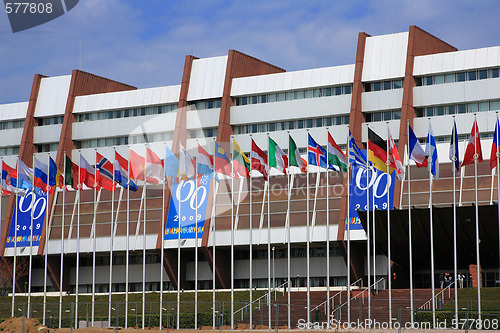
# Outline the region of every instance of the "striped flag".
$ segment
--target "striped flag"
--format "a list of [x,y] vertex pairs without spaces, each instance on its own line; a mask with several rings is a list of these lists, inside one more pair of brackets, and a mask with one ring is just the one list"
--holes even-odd
[[411,127],[410,125],[408,128],[408,150],[409,158],[416,162],[415,163],[418,167],[427,166],[428,163],[426,158],[424,149],[423,149],[418,140],[414,132]]
[[251,162],[251,169],[259,171],[264,177],[264,178],[267,182],[268,179],[268,170],[267,172],[268,167],[267,156],[256,144],[252,138]]
[[337,169],[344,172],[347,172],[347,168],[348,160],[347,156],[341,150],[329,132],[328,135],[328,169]]
[[301,159],[300,153],[296,144],[290,134],[289,137],[289,166],[294,166],[300,168],[301,172],[306,172],[307,164],[307,163],[302,157]]
[[490,168],[492,169],[496,167],[497,165],[497,160],[498,156],[497,155],[499,151],[498,150],[498,142],[499,142],[498,138],[499,132],[498,133],[499,127],[499,122],[498,118],[497,118],[494,135],[493,142],[491,150],[490,161]]
[[117,152],[115,152],[115,181],[123,187],[135,192],[138,189],[136,184],[131,180],[129,179],[128,166],[128,161],[124,158]]
[[269,166],[277,169],[285,174],[286,174],[286,170],[288,167],[288,158],[284,152],[274,140],[270,137],[269,138]]
[[405,171],[400,158],[399,153],[396,146],[392,136],[390,130],[388,130],[389,153],[389,161],[391,166],[396,170],[396,174],[399,180],[402,181],[404,177],[405,173]]
[[251,163],[247,156],[244,154],[238,144],[233,139],[233,177],[236,178],[243,177],[248,178],[250,175],[250,167]]
[[[387,142],[378,135],[370,128],[368,128],[368,142],[369,140],[368,149],[368,158],[375,168],[383,172],[387,171],[386,163],[388,154],[387,153]],[[389,168],[389,173],[392,173],[393,169]]]
[[355,141],[350,130],[349,129],[348,150],[348,155],[350,162],[355,164],[361,167],[366,168],[367,161],[365,156],[362,154]]

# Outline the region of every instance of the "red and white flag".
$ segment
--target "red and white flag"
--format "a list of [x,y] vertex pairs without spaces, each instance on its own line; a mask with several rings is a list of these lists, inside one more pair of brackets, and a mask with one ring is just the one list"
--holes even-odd
[[145,159],[132,150],[130,150],[130,178],[133,179],[140,180],[144,180],[145,178]]
[[264,178],[267,182],[268,179],[268,167],[267,156],[256,144],[252,138],[251,162],[251,170],[256,170],[260,172],[264,177]]
[[164,176],[164,168],[163,161],[150,149],[146,147],[146,169],[145,167],[146,182],[152,184],[157,185],[163,182]]
[[391,164],[395,169],[397,178],[401,181],[403,180],[405,173],[398,151],[390,131],[389,132],[389,160]]
[[80,155],[80,183],[82,183],[86,185],[86,186],[90,188],[94,188],[96,186],[95,177],[95,170],[86,160],[83,156],[84,155]]
[[461,167],[469,164],[473,164],[475,155],[476,155],[478,162],[481,163],[483,162],[482,152],[479,132],[478,128],[477,121],[475,120],[472,128],[469,140],[464,157],[462,162]]

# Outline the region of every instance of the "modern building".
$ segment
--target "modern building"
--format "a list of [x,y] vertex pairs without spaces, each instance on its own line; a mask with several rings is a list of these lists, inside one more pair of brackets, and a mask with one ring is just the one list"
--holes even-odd
[[[449,209],[453,202],[451,163],[448,154],[453,117],[456,121],[462,157],[473,122],[477,116],[485,162],[479,164],[477,183],[479,205],[488,207],[497,202],[497,184],[488,162],[500,99],[500,46],[461,51],[416,26],[411,26],[407,32],[376,36],[360,33],[352,64],[291,72],[234,50],[223,56],[201,59],[186,55],[183,76],[177,85],[142,89],[77,70],[66,76],[48,77],[36,73],[28,101],[0,105],[0,154],[8,165],[15,167],[18,157],[31,167],[34,157],[46,164],[52,156],[61,171],[65,168],[65,153],[78,165],[81,154],[92,166],[97,163],[96,152],[114,162],[115,151],[129,160],[130,149],[143,157],[148,147],[164,160],[166,145],[177,155],[181,144],[196,157],[198,143],[210,154],[215,154],[216,140],[230,157],[233,150],[232,137],[249,157],[252,138],[263,151],[268,151],[268,135],[287,152],[291,135],[305,159],[309,135],[326,148],[328,131],[344,151],[350,130],[360,148],[366,147],[368,126],[386,140],[388,128],[398,146],[399,153],[406,166],[407,120],[423,143],[431,124],[438,143],[441,177],[434,181],[432,205]],[[170,177],[166,187],[139,183],[139,191],[131,192],[118,186],[114,192],[104,190],[58,191],[47,199],[47,223],[42,223],[39,245],[34,247],[32,291],[43,291],[44,253],[48,253],[48,290],[76,292],[76,259],[79,252],[79,292],[91,292],[95,248],[95,292],[108,292],[112,243],[112,291],[125,291],[127,276],[130,291],[160,290],[160,270],[164,270],[165,289],[194,289],[196,280],[200,289],[211,289],[214,275],[219,289],[242,288],[267,288],[272,277],[278,286],[291,278],[291,287],[345,286],[349,266],[351,283],[361,278],[366,287],[368,267],[366,233],[355,218],[350,235],[351,264],[347,265],[347,174],[311,167],[307,175],[296,170],[286,175],[272,169],[268,188],[260,174],[253,170],[252,179],[234,179],[220,175],[220,183],[206,185],[202,235],[178,240],[174,224],[167,223],[164,258],[161,263],[162,221],[168,219],[172,186],[178,186]],[[16,207],[15,195],[2,197],[2,225],[0,249],[4,261],[10,263],[13,256],[29,256],[29,245],[6,246]],[[411,205],[427,213],[429,205],[429,173],[411,163]],[[457,203],[466,208],[475,202],[474,167],[466,167],[457,178]],[[416,251],[415,287],[430,287],[428,254]],[[408,181],[394,183],[393,207],[397,211],[408,210]],[[468,272],[469,264],[476,264],[474,234],[459,239],[470,244],[471,253],[460,252],[459,270]],[[498,261],[485,259],[482,283],[489,287],[499,280]],[[377,243],[375,278],[387,277],[387,253],[381,244]],[[489,216],[488,223],[481,222],[481,233],[490,235],[493,243],[498,232],[497,219]],[[453,270],[452,259],[444,249],[446,260],[437,261],[436,273]],[[428,229],[412,230],[420,239],[418,246],[430,247]],[[435,230],[440,243],[453,241],[453,230]],[[481,256],[498,258],[498,240],[495,246],[481,252]],[[406,259],[393,265],[402,276],[409,269]],[[17,282],[17,291],[25,291],[24,279]],[[406,235],[394,231],[391,237],[407,239]],[[146,254],[145,281],[142,269],[144,249]],[[126,249],[130,252],[128,275],[126,271]],[[180,276],[178,272],[178,252],[180,247]],[[453,221],[446,212],[440,217]],[[293,189],[287,186],[293,177]],[[61,252],[64,261],[61,275]]]

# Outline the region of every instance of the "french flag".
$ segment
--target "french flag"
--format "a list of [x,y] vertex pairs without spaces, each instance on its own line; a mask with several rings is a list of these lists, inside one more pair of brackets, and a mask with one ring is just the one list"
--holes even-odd
[[408,131],[408,150],[410,159],[411,159],[416,162],[417,166],[420,167],[427,166],[428,163],[424,149],[423,149],[418,140],[414,132],[411,127],[412,126],[409,126]]
[[113,182],[113,166],[111,162],[99,153],[95,156],[97,157],[96,173],[97,181],[97,185],[109,191],[113,191],[116,186]]
[[115,152],[115,160],[114,164],[115,168],[114,172],[115,176],[115,181],[121,186],[135,192],[138,189],[136,184],[131,180],[129,179],[128,168],[128,161],[124,158],[117,152]]

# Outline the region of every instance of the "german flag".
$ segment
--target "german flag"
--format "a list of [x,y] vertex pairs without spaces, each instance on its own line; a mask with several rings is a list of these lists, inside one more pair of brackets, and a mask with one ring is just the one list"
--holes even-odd
[[[385,141],[373,131],[368,127],[368,138],[369,160],[373,165],[377,169],[383,172],[387,172],[387,167],[386,163],[387,159],[387,142]],[[391,165],[389,168],[389,173],[391,173],[394,169]]]

